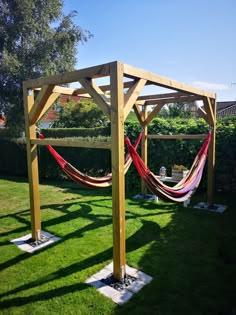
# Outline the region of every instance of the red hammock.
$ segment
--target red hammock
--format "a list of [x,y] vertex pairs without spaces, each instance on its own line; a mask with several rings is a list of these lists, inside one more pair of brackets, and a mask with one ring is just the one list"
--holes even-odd
[[[81,172],[69,163],[50,145],[46,145],[47,148],[52,155],[56,161],[67,175],[69,177],[74,181],[84,187],[89,188],[106,188],[111,186],[112,184],[112,173],[107,174],[106,176],[100,177],[92,177],[85,174]],[[132,162],[132,160],[130,154],[127,154],[125,161],[125,175],[128,170]],[[134,148],[137,149],[142,137],[142,132],[141,132],[138,137],[134,145]],[[38,134],[40,139],[44,139],[44,136],[42,134]]]
[[161,198],[166,200],[178,202],[182,202],[190,198],[200,183],[204,167],[206,161],[207,153],[209,145],[211,138],[211,133],[210,131],[197,155],[187,176],[183,179],[176,185],[174,187],[170,187],[166,185],[161,181],[148,169],[141,158],[136,151],[134,145],[133,147],[128,137],[125,139],[128,149],[128,151],[139,174],[144,181],[151,192]]

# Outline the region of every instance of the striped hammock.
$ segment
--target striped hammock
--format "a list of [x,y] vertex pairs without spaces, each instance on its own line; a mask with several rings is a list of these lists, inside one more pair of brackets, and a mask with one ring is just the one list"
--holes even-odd
[[154,194],[163,199],[176,202],[182,202],[190,198],[197,188],[201,180],[204,167],[206,160],[209,145],[211,138],[211,133],[210,131],[197,155],[187,176],[182,179],[179,183],[172,187],[167,186],[161,181],[148,169],[139,155],[136,150],[135,146],[133,146],[128,138],[125,139],[128,151],[139,174],[150,190]]
[[[112,173],[107,174],[106,176],[100,177],[92,177],[85,174],[81,172],[64,159],[51,145],[46,145],[47,148],[56,161],[68,177],[72,179],[75,182],[86,188],[95,188],[93,189],[102,188],[106,188],[111,186],[112,184]],[[130,154],[127,154],[125,160],[124,172],[126,174],[129,168],[132,163],[132,160]],[[141,132],[138,137],[134,145],[135,150],[136,150],[141,140],[142,136],[142,132]],[[38,134],[40,139],[44,139],[44,136],[42,134]]]

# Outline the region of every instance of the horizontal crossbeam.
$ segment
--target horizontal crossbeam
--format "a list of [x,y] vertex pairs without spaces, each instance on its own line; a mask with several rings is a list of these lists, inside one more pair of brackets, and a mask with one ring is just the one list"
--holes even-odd
[[77,147],[86,148],[105,149],[111,149],[111,144],[110,142],[90,141],[77,140],[59,139],[30,139],[31,144],[44,145],[48,145],[66,147]]

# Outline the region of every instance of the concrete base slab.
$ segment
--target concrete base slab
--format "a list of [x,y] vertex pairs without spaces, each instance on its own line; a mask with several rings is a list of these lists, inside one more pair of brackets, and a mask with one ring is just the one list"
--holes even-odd
[[16,239],[10,241],[14,244],[20,249],[29,253],[33,253],[33,252],[45,247],[59,240],[62,239],[49,233],[44,231],[42,231],[42,240],[37,243],[32,241],[32,235],[31,233]]
[[85,282],[86,283],[96,288],[99,292],[113,300],[116,303],[120,305],[126,303],[132,296],[143,288],[147,284],[152,281],[152,277],[134,268],[130,267],[126,265],[126,274],[134,279],[131,284],[126,286],[125,289],[121,289],[117,290],[111,286],[104,283],[104,279],[105,279],[111,276],[113,272],[113,262],[112,262],[97,273],[87,279]]
[[[134,196],[133,195],[133,199],[139,200],[152,201],[156,202],[156,203],[160,200],[158,196],[149,194],[138,194]],[[183,202],[183,206],[186,207],[188,207],[190,203],[190,198],[188,199]]]
[[209,205],[209,204],[205,202],[202,202],[198,203],[198,204],[194,206],[194,208],[210,211],[219,213],[223,213],[227,208],[227,206],[219,204],[217,204]]
[[133,195],[133,199],[141,200],[152,201],[158,202],[158,197],[156,195],[146,194],[138,194],[134,196]]

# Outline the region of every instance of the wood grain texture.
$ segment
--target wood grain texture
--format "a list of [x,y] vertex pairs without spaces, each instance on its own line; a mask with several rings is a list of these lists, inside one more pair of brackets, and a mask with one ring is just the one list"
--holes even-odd
[[52,85],[45,85],[47,86],[43,86],[38,95],[31,108],[29,112],[29,121],[30,125],[32,125],[36,123],[38,121],[41,114],[47,102],[51,105],[50,101],[48,102],[49,98],[50,99],[54,86]]
[[192,94],[197,95],[204,96],[212,98],[215,98],[215,94],[210,92],[198,89],[183,83],[161,76],[155,74],[141,69],[136,68],[126,64],[124,64],[124,72],[125,76],[132,78],[141,78],[147,80],[152,83],[157,85],[160,86],[176,90],[177,91],[181,91]]
[[64,139],[42,139],[31,138],[30,142],[32,143],[30,144],[44,145],[48,145],[66,147],[81,147],[85,148],[104,149],[111,149],[111,142],[93,141],[74,140]]
[[33,106],[34,102],[34,97],[33,90],[29,91],[23,86],[24,105],[25,113],[25,121],[26,143],[27,157],[28,173],[29,189],[30,203],[31,221],[32,239],[37,241],[38,235],[37,231],[41,231],[41,223],[40,206],[39,183],[38,161],[37,148],[35,144],[30,143],[30,137],[36,137],[36,130],[35,125],[30,126],[28,113]]
[[207,195],[209,205],[214,203],[214,193],[215,183],[214,185],[215,179],[215,156],[216,136],[216,100],[212,100],[209,105],[210,105],[212,111],[213,119],[214,122],[212,127],[212,131],[211,140],[208,151],[208,168]]
[[[148,165],[148,140],[147,142],[148,127],[146,124],[143,128],[143,133],[141,145],[141,156],[143,161],[146,166]],[[147,187],[144,181],[142,179],[141,182],[141,193],[146,194],[147,192]],[[145,107],[143,107],[142,112],[142,120],[145,121],[147,117],[147,108]]]
[[137,80],[139,81],[134,82],[133,86],[129,88],[129,89],[125,95],[124,98],[124,119],[126,119],[135,103],[140,93],[145,85],[147,81],[142,79]]
[[119,62],[113,64],[111,68],[111,129],[112,151],[112,202],[113,224],[113,261],[114,267],[113,272],[114,276],[117,280],[121,280],[125,274],[126,257],[125,252],[126,252],[125,245],[125,192],[124,169],[124,105],[123,82],[123,65]]

